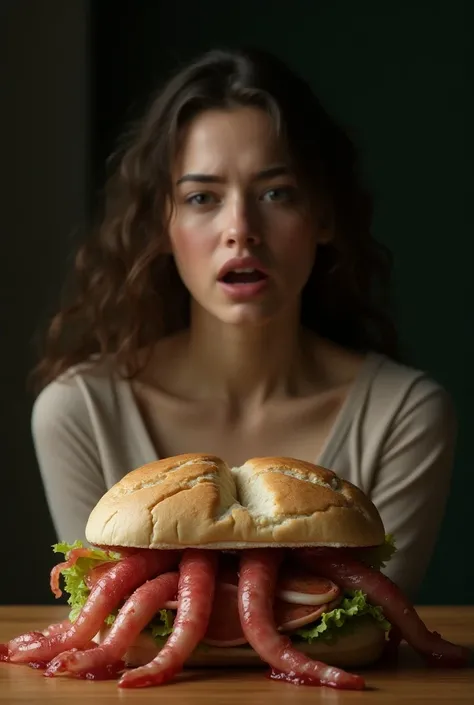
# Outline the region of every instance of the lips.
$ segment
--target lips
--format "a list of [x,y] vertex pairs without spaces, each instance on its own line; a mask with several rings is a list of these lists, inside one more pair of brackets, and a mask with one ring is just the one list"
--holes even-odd
[[267,273],[264,266],[257,258],[252,257],[234,258],[227,261],[218,274],[218,281],[229,284],[240,284],[255,283],[267,278]]
[[268,286],[269,277],[265,268],[257,258],[251,257],[244,258],[234,258],[228,261],[222,268],[219,273],[218,282],[225,295],[231,300],[235,302],[245,302],[253,299],[262,293]]
[[237,302],[242,302],[251,300],[264,292],[268,286],[268,277],[264,274],[263,277],[256,281],[252,281],[228,282],[224,280],[219,281],[219,285],[226,296],[231,300]]
[[266,278],[266,275],[261,271],[254,269],[248,268],[246,269],[237,269],[229,272],[220,280],[223,282],[229,284],[241,284],[254,283],[262,280]]

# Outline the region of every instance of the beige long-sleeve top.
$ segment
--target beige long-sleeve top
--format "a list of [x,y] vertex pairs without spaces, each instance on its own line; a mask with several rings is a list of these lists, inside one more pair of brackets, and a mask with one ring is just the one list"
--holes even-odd
[[[379,510],[387,533],[394,534],[398,550],[384,572],[413,597],[420,586],[432,554],[443,515],[451,477],[455,439],[455,417],[450,399],[442,387],[422,372],[394,362],[382,355],[369,354],[343,406],[321,453],[314,461],[333,470],[359,487],[368,494]],[[105,491],[129,471],[156,459],[157,455],[140,414],[129,382],[117,376],[109,366],[78,367],[60,381],[53,382],[42,391],[34,405],[32,417],[33,438],[48,503],[58,538],[64,541],[85,540],[84,531],[90,511]]]

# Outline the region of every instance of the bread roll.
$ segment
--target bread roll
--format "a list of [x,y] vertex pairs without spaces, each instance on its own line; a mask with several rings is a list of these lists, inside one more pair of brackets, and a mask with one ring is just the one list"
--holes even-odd
[[306,546],[359,547],[379,545],[384,541],[384,527],[377,509],[362,491],[330,470],[296,459],[280,457],[252,458],[239,467],[231,468],[219,457],[203,454],[186,454],[152,462],[127,474],[104,495],[90,514],[86,529],[86,540],[96,545],[165,549],[181,549],[188,547],[215,549],[238,549],[262,547],[297,547]]

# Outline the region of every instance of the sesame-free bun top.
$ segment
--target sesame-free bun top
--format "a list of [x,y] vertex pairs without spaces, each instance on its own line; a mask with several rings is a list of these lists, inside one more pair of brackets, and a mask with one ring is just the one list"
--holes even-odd
[[275,546],[371,546],[383,543],[385,534],[383,524],[377,509],[362,491],[330,470],[297,459],[280,457],[252,458],[239,467],[231,468],[217,456],[196,453],[175,456],[147,464],[129,473],[106,492],[91,512],[86,528],[86,539],[96,545],[153,548],[203,547],[217,549],[236,549]]

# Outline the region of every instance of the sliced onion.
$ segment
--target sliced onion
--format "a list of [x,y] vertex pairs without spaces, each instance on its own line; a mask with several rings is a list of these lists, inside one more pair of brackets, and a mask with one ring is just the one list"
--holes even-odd
[[327,579],[301,572],[302,573],[294,573],[289,576],[282,576],[278,582],[276,594],[282,600],[293,604],[310,605],[318,606],[329,603],[337,598],[340,594],[340,588],[333,582]]

